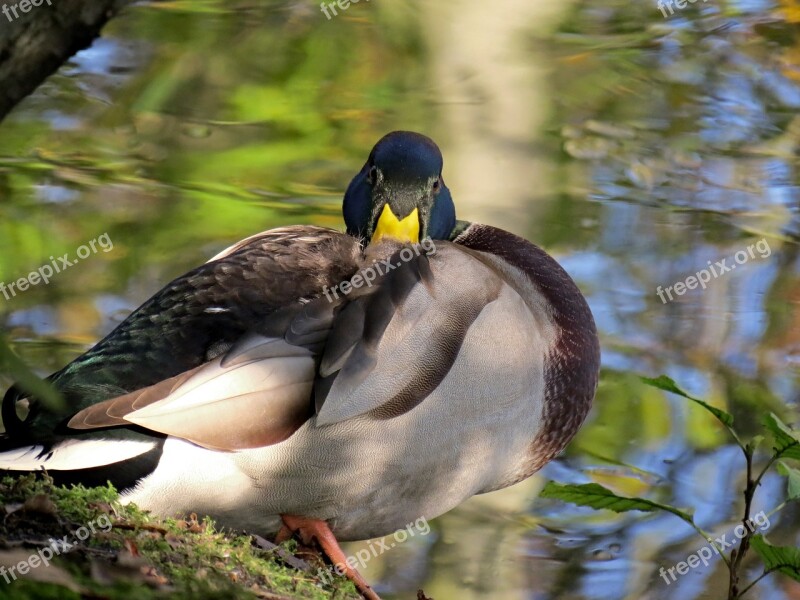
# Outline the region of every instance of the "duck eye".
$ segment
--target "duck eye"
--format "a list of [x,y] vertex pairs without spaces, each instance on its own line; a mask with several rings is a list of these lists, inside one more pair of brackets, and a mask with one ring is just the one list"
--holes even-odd
[[434,192],[438,192],[441,186],[441,178],[437,178],[433,183],[432,188]]
[[377,167],[373,165],[370,169],[368,173],[367,178],[368,181],[371,185],[374,184],[377,179],[377,176],[378,172]]

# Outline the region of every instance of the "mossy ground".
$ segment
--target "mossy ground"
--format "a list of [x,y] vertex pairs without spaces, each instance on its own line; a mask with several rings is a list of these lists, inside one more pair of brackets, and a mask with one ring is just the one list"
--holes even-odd
[[[0,598],[19,600],[102,598],[112,600],[134,598],[145,600],[164,598],[219,599],[260,598],[347,599],[360,597],[349,581],[337,577],[328,585],[318,578],[318,568],[323,566],[318,555],[306,550],[299,558],[297,545],[291,541],[277,547],[255,537],[216,530],[211,520],[183,519],[158,519],[132,505],[121,505],[114,488],[58,487],[45,475],[17,477],[0,480],[0,564],[8,569],[48,546],[49,540],[66,538],[73,545],[70,550],[52,559],[50,566],[39,565],[24,576],[9,577],[8,572],[0,570]],[[87,535],[90,524],[95,524],[95,532]]]

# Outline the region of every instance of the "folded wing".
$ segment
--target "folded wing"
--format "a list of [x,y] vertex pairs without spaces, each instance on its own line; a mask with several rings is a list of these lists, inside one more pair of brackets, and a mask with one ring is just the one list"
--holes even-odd
[[[434,257],[418,256],[377,280],[373,286],[330,303],[324,298],[285,307],[263,321],[220,357],[155,385],[92,406],[76,414],[67,425],[76,430],[132,425],[185,439],[210,449],[233,450],[265,446],[285,440],[316,412],[316,426],[325,426],[366,414],[379,419],[391,418],[415,408],[441,383],[453,365],[469,329],[487,305],[497,299],[503,282],[487,267],[453,244],[443,244]],[[392,263],[400,264],[395,254]]]
[[74,429],[90,429],[131,424],[185,439],[205,447],[222,450],[233,450],[270,445],[286,439],[313,414],[310,398],[315,376],[315,362],[311,350],[289,344],[283,339],[251,334],[241,340],[223,356],[192,370],[144,389],[97,404],[76,414],[67,425]]

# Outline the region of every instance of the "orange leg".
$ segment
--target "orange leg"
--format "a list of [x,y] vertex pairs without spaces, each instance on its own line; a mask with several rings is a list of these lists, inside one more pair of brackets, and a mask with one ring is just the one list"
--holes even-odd
[[298,516],[288,515],[281,515],[283,526],[276,539],[276,544],[289,539],[293,533],[298,533],[302,542],[309,546],[314,539],[337,568],[339,572],[343,572],[345,576],[353,582],[364,597],[368,600],[380,600],[379,596],[375,593],[358,571],[347,564],[345,556],[329,526],[325,521]]

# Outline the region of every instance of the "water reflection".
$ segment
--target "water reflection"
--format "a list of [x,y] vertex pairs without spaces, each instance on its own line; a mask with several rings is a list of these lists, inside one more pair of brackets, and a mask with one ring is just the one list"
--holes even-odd
[[[433,522],[434,531],[369,562],[366,574],[387,597],[407,597],[421,586],[433,598],[717,598],[728,582],[719,560],[668,585],[657,574],[701,547],[695,533],[671,516],[598,513],[535,498],[545,480],[603,483],[623,493],[645,495],[694,509],[700,525],[718,534],[733,530],[740,507],[742,459],[722,429],[683,401],[641,386],[630,373],[667,373],[691,392],[731,411],[746,432],[765,410],[797,412],[800,346],[797,149],[800,138],[800,17],[794,3],[699,2],[665,20],[651,1],[533,2],[373,1],[327,21],[314,2],[176,2],[134,6],[19,107],[0,129],[0,280],[9,281],[107,231],[115,252],[89,259],[52,283],[0,304],[0,317],[25,359],[43,372],[55,370],[98,338],[162,284],[253,231],[294,222],[338,226],[340,193],[376,138],[392,128],[425,130],[440,141],[446,156],[446,176],[463,217],[502,226],[536,241],[557,256],[587,294],[602,335],[605,371],[591,421],[563,459],[522,485],[472,500]],[[764,238],[773,252],[663,305],[656,292]],[[770,540],[777,544],[799,544],[797,511],[790,507],[771,517]],[[780,600],[798,596],[798,586],[772,576],[761,582],[757,597]],[[763,484],[756,509],[769,511],[781,502],[783,482],[774,476]]]

